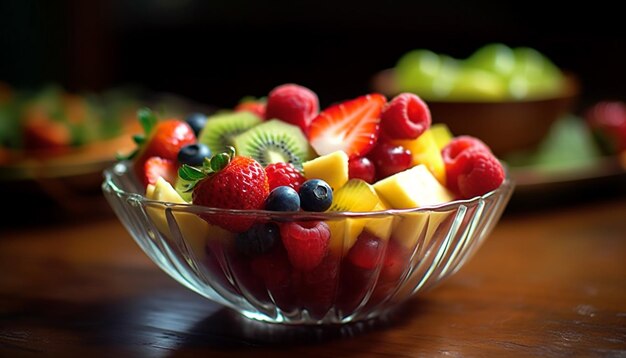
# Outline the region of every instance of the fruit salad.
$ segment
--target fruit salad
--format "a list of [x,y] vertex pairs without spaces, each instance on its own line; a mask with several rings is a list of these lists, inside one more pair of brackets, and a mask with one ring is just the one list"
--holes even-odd
[[[184,119],[159,118],[149,109],[141,109],[137,115],[145,134],[134,136],[138,149],[130,155],[134,174],[145,190],[145,196],[156,204],[146,210],[158,230],[165,236],[180,235],[191,248],[198,262],[207,267],[212,278],[219,282],[223,295],[242,296],[254,303],[272,302],[284,312],[305,307],[312,317],[323,317],[332,305],[348,315],[359,307],[379,304],[395,290],[401,280],[408,280],[406,267],[423,235],[434,236],[440,223],[451,218],[441,215],[424,216],[413,211],[401,216],[341,217],[346,213],[361,213],[431,207],[484,195],[500,187],[505,179],[505,171],[488,146],[476,137],[453,135],[444,125],[433,123],[427,104],[415,94],[403,93],[391,99],[374,92],[320,109],[316,92],[295,83],[275,87],[264,100],[247,99],[232,110],[208,116],[196,113]],[[157,203],[202,205],[206,210],[170,213]],[[179,225],[173,230],[172,219]],[[297,221],[289,217],[298,213]],[[318,219],[323,213],[328,219]]]

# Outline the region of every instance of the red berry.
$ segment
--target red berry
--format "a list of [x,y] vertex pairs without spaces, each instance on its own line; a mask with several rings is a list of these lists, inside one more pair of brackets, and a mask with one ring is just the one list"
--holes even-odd
[[309,142],[318,155],[325,155],[342,149],[350,158],[359,157],[368,153],[377,141],[379,132],[380,114],[386,101],[385,96],[378,94],[369,94],[331,106],[324,110],[312,121],[308,134]]
[[459,193],[457,178],[459,177],[462,167],[456,164],[456,160],[458,156],[466,150],[473,149],[486,152],[491,154],[491,151],[487,145],[477,138],[465,135],[453,138],[442,150],[442,155],[446,171],[446,187],[453,192],[457,194]]
[[421,98],[414,94],[410,93],[401,93],[390,101],[383,109],[381,116],[381,130],[386,133],[389,138],[396,139],[414,139],[418,137],[431,126],[431,115],[427,106]]
[[271,192],[274,188],[281,186],[289,186],[298,191],[301,185],[306,179],[298,169],[296,169],[294,165],[290,163],[280,162],[269,164],[265,169],[268,178],[269,188]]
[[297,270],[309,271],[318,266],[328,251],[330,236],[330,228],[325,222],[319,221],[308,221],[306,222],[297,222],[283,223],[280,227],[281,237],[288,254],[291,263]]
[[154,185],[157,181],[160,176],[171,184],[174,185],[176,181],[177,177],[177,172],[178,168],[177,163],[171,160],[158,157],[154,156],[147,159],[144,163],[143,174],[142,180],[145,186],[149,184]]
[[266,107],[265,118],[269,120],[275,118],[300,127],[303,133],[307,133],[312,119],[319,113],[319,103],[317,95],[308,88],[294,84],[284,84],[273,89],[269,94]]
[[[249,210],[261,210],[269,193],[269,186],[264,168],[252,158],[241,156],[236,156],[221,170],[210,175],[198,182],[192,194],[193,203],[214,208]],[[254,222],[254,218],[250,216],[222,214],[203,214],[202,217],[208,222],[234,232],[243,232],[250,228]]]
[[196,142],[196,138],[192,129],[186,122],[175,119],[171,119],[158,122],[143,150],[142,157],[158,156],[164,159],[176,161],[178,153],[182,147]]
[[261,118],[265,118],[266,108],[266,103],[259,101],[244,101],[235,106],[234,111],[238,112],[239,111],[247,111],[252,113],[256,115]]
[[138,157],[134,163],[135,170],[139,178],[145,178],[144,165],[147,160],[152,157],[158,157],[172,161],[176,163],[178,154],[181,148],[190,144],[196,143],[196,137],[191,127],[186,122],[174,119],[159,121],[148,135],[147,143],[143,144]]
[[597,103],[586,112],[585,117],[587,124],[597,138],[599,139],[603,149],[608,153],[613,154],[626,151],[626,103],[619,101],[606,101]]
[[412,163],[412,156],[410,151],[402,146],[386,142],[379,142],[368,155],[374,164],[377,180],[385,178],[394,174],[405,170],[411,167]]
[[504,170],[497,158],[490,153],[475,149],[469,149],[460,154],[456,159],[454,165],[455,169],[454,172],[458,173],[456,179],[459,197],[467,199],[485,194],[499,187],[504,180],[505,176]]
[[359,236],[359,237],[346,256],[346,259],[355,266],[365,270],[371,270],[381,264],[381,260],[385,251],[385,242],[374,235],[364,231]]
[[352,179],[356,178],[361,179],[369,183],[373,183],[375,179],[375,167],[371,160],[366,157],[357,157],[349,160],[349,178]]

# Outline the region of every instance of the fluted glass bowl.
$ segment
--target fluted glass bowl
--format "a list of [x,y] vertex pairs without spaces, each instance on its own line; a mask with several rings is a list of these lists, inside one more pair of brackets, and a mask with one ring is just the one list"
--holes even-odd
[[[250,318],[273,323],[296,324],[322,324],[343,323],[377,317],[387,312],[412,296],[437,284],[458,270],[476,251],[497,223],[511,195],[514,185],[508,178],[498,189],[480,197],[430,207],[362,213],[340,212],[333,213],[250,211],[217,209],[188,204],[176,204],[146,199],[128,162],[121,162],[104,171],[103,192],[116,214],[143,251],[162,269],[181,284],[209,299],[232,309]],[[275,223],[277,227],[293,222],[314,224],[321,221],[329,227],[331,235],[328,251],[319,264],[307,269],[295,268],[280,239],[268,252],[261,254],[244,253],[237,244],[237,234],[208,223],[203,218],[219,216],[221,220],[234,218],[262,224]],[[356,255],[350,251],[362,237],[370,237],[368,254]]]

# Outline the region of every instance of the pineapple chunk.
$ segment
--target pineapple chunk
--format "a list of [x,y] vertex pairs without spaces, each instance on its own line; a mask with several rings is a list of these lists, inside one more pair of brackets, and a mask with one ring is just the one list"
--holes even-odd
[[452,140],[453,136],[449,128],[446,124],[442,123],[438,123],[432,125],[429,130],[432,134],[439,150],[441,150]]
[[304,176],[308,179],[321,179],[327,182],[334,191],[342,187],[348,180],[348,157],[346,153],[342,151],[336,151],[325,155],[321,156],[303,163]]
[[421,238],[423,241],[422,245],[427,245],[432,239],[436,230],[447,217],[452,214],[449,212],[414,212],[404,213],[396,225],[393,232],[393,239],[400,243],[408,249],[413,251]]
[[[195,214],[184,212],[179,212],[173,211],[172,213],[176,220],[181,234],[185,240],[190,246],[197,259],[203,259],[206,254],[205,246],[208,238],[209,230],[209,224]],[[186,203],[185,201],[172,186],[171,184],[162,178],[158,178],[157,182],[153,186],[149,185],[146,192],[146,197],[149,199],[179,204]],[[159,205],[148,205],[146,209],[148,214],[154,222],[159,231],[171,239],[171,232],[166,215],[166,207]]]
[[[375,218],[371,219],[367,219],[367,222],[364,227],[364,230],[383,240],[387,240],[391,235],[394,225],[396,219],[392,216],[387,216],[385,217]],[[387,205],[382,201],[375,207],[373,211],[381,211],[389,209],[389,206]]]
[[391,142],[402,146],[411,151],[412,157],[412,166],[423,164],[428,168],[441,184],[445,185],[446,179],[445,167],[440,148],[438,146],[431,128],[423,133],[417,138],[412,140],[395,140]]
[[424,165],[418,165],[407,170],[395,174],[377,182],[373,186],[379,196],[388,202],[392,208],[400,209],[409,208],[413,208],[444,203],[453,200],[452,194],[444,187],[443,187]]

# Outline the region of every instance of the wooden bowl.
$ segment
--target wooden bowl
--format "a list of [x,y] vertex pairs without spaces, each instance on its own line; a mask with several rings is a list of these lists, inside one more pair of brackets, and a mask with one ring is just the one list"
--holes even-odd
[[[579,93],[579,83],[575,76],[568,74],[566,78],[566,86],[562,94],[556,97],[538,99],[497,101],[490,102],[468,101],[459,102],[449,101],[426,101],[432,114],[433,123],[446,123],[454,135],[472,135],[486,142],[497,156],[503,156],[510,153],[534,148],[543,140],[553,123],[559,118],[571,110]],[[400,92],[394,82],[392,68],[379,72],[373,79],[372,84],[373,90],[391,97]]]

